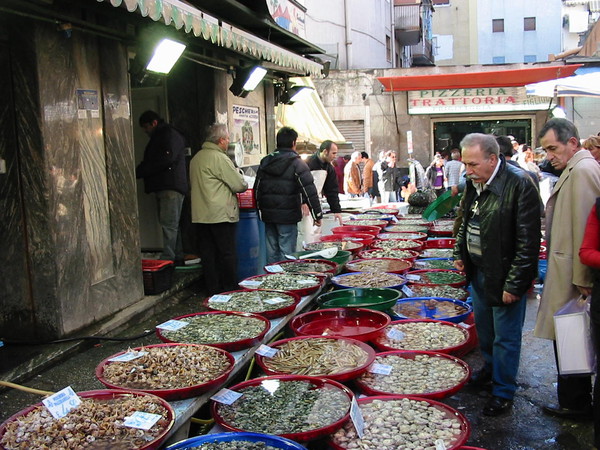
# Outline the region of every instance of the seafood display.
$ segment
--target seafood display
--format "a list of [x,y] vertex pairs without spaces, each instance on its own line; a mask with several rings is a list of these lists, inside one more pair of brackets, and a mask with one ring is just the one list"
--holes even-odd
[[429,271],[425,270],[420,270],[412,273],[408,278],[409,282],[414,284],[441,285],[447,285],[466,284],[466,277],[464,273],[453,270],[433,270]]
[[409,297],[437,297],[455,299],[465,299],[469,296],[469,292],[465,289],[444,285],[434,286],[418,285],[414,284],[409,287],[413,294]]
[[365,259],[372,258],[391,258],[402,259],[415,258],[418,253],[414,251],[409,250],[395,249],[373,249],[361,253],[360,256]]
[[202,344],[214,344],[227,343],[255,338],[265,331],[269,325],[268,321],[248,315],[236,314],[199,314],[183,317],[180,319],[188,324],[177,330],[165,330],[161,331],[161,336],[171,342],[191,343]]
[[393,232],[422,232],[427,233],[430,228],[426,225],[414,225],[404,224],[405,220],[401,220],[398,224],[387,226],[384,231]]
[[102,365],[101,375],[102,381],[121,388],[148,390],[178,389],[207,383],[221,376],[232,367],[232,362],[225,351],[209,346],[197,345],[160,344],[127,351],[134,359],[122,361],[112,361],[106,360],[106,365]]
[[456,448],[467,440],[466,420],[461,416],[452,413],[449,407],[436,402],[428,401],[421,399],[388,397],[367,397],[359,400],[359,404],[363,415],[365,424],[363,438],[359,438],[352,423],[348,423],[334,434],[332,441],[338,448],[349,449],[371,449],[386,450],[409,449],[431,449],[442,448],[436,444],[436,440],[442,440],[445,448]]
[[393,219],[394,215],[384,215],[383,213],[371,212],[373,213],[369,213],[355,214],[353,217],[354,220],[370,220],[374,219],[381,220],[386,220],[388,221]]
[[237,311],[254,313],[258,313],[272,311],[292,306],[297,301],[296,297],[283,291],[269,290],[254,290],[252,291],[241,291],[229,292],[213,296],[208,299],[207,305],[210,309],[222,311]]
[[291,379],[269,377],[240,384],[244,387],[232,389],[244,395],[230,405],[213,403],[215,419],[223,425],[232,429],[279,435],[290,435],[307,432],[330,426],[343,419],[348,415],[351,401],[348,391],[339,384],[332,382],[324,383],[320,386],[306,379]]
[[419,240],[421,241],[427,238],[427,233],[415,232],[385,232],[380,234],[376,237],[381,240],[390,239],[396,239],[415,240]]
[[309,288],[317,286],[321,284],[321,278],[311,274],[305,273],[298,274],[294,273],[275,273],[273,274],[261,275],[249,278],[240,282],[240,285],[246,288],[265,289],[287,291],[291,291]]
[[422,243],[417,241],[401,239],[384,239],[382,240],[378,240],[372,243],[372,248],[381,249],[415,249],[419,250],[422,246]]
[[469,338],[468,332],[461,327],[448,325],[440,322],[430,321],[416,322],[403,321],[391,324],[385,329],[383,334],[377,339],[377,343],[383,347],[393,349],[410,350],[439,351],[459,346],[466,343]]
[[411,267],[411,263],[405,260],[394,258],[380,258],[378,259],[374,258],[372,259],[364,259],[351,261],[346,264],[346,270],[360,272],[387,272],[391,273],[404,271]]
[[[159,398],[151,395],[114,394],[110,396],[110,391],[97,391],[107,394],[96,398],[80,397],[81,403],[62,418],[56,420],[44,405],[36,406],[30,411],[5,424],[6,429],[0,441],[0,447],[7,450],[20,449],[98,449],[125,450],[143,448],[150,442],[163,436],[172,425],[172,413]],[[125,418],[137,411],[160,415],[160,419],[148,430],[129,427],[124,425]]]
[[410,319],[421,319],[425,317],[432,319],[443,319],[461,316],[470,310],[465,306],[451,301],[431,299],[420,299],[400,301],[391,308],[397,315]]
[[272,357],[266,357],[261,359],[262,364],[272,372],[303,375],[322,376],[337,374],[353,370],[364,365],[369,357],[368,353],[359,346],[347,340],[340,339],[316,338],[308,338],[294,339],[278,344],[271,345],[279,351]]
[[365,210],[364,209],[363,213],[370,214],[378,214],[397,215],[399,211],[398,209],[388,208],[369,208]]
[[198,446],[191,447],[187,447],[188,450],[280,450],[280,447],[274,447],[267,444],[263,442],[257,442],[238,440],[232,440],[234,441],[223,442],[219,442],[205,443]]
[[358,225],[375,226],[382,227],[388,224],[388,221],[375,219],[376,216],[372,216],[375,218],[371,219],[353,219],[348,221],[344,221],[343,224],[346,225]]
[[340,250],[346,250],[350,251],[355,250],[362,247],[363,245],[355,240],[349,237],[343,237],[338,241],[321,241],[309,243],[303,247],[307,250],[321,250],[325,248],[337,247],[339,251]]
[[427,248],[421,252],[421,257],[426,258],[453,258],[453,248]]
[[423,395],[452,390],[465,381],[468,375],[468,371],[463,363],[454,358],[447,357],[439,354],[411,353],[403,353],[399,354],[383,354],[376,357],[374,364],[385,365],[389,373],[380,373],[366,372],[358,378],[357,382],[378,393],[385,394]]
[[[303,273],[307,272],[326,273],[334,273],[337,267],[334,263],[329,263],[325,261],[312,260],[308,259],[304,260],[300,259],[298,260],[275,263],[274,265],[280,267],[284,273]],[[267,266],[267,271],[272,271],[268,268],[274,266]]]
[[341,275],[332,278],[332,282],[338,286],[371,288],[378,287],[390,287],[399,286],[405,283],[406,281],[401,275],[391,273],[366,272],[362,273],[353,273]]
[[425,259],[423,260],[415,260],[414,265],[415,269],[441,269],[452,270],[454,269],[453,260],[449,259]]

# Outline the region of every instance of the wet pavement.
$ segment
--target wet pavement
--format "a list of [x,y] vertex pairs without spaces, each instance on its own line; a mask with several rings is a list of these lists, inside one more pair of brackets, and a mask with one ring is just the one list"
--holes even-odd
[[[519,378],[520,389],[517,393],[511,412],[499,417],[486,417],[480,413],[489,393],[483,390],[467,387],[444,402],[462,412],[467,418],[471,427],[471,435],[466,445],[492,450],[583,450],[592,449],[592,423],[557,419],[541,414],[541,406],[556,401],[555,388],[556,376],[551,342],[533,337],[532,332],[537,310],[539,290],[535,290],[529,295],[527,313],[524,331],[523,348]],[[32,378],[20,381],[26,386],[49,391],[56,391],[70,385],[76,391],[102,389],[103,385],[94,376],[95,367],[102,359],[126,348],[158,343],[158,339],[153,333],[146,337],[126,342],[102,342],[79,349],[59,363],[47,368]],[[163,309],[142,320],[133,320],[117,335],[124,336],[135,336],[170,318],[202,310],[201,302],[204,297],[202,285],[193,284],[166,300]],[[28,406],[41,400],[40,396],[19,391],[5,389],[0,392],[0,422]],[[476,370],[482,366],[481,355],[476,350],[462,358]],[[29,352],[52,353],[57,351],[45,346],[37,349],[27,348]],[[0,358],[6,358],[10,351],[15,354],[14,349],[0,348]],[[324,443],[316,442],[309,446],[314,449],[325,448]],[[207,418],[205,411],[199,411],[199,417]],[[255,370],[254,376],[261,375]],[[5,359],[3,366],[8,366]]]

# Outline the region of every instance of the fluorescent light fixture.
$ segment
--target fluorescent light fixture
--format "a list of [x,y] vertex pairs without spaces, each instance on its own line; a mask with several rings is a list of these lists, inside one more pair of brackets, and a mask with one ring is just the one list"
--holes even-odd
[[267,73],[267,69],[260,66],[254,66],[247,68],[238,68],[236,71],[234,80],[229,90],[236,96],[245,97],[259,85]]
[[299,101],[310,96],[314,89],[308,86],[296,86],[292,86],[292,87],[288,89],[289,102],[294,102]]
[[186,47],[184,44],[170,39],[163,39],[158,44],[150,61],[146,67],[148,71],[165,74],[168,74],[183,52]]

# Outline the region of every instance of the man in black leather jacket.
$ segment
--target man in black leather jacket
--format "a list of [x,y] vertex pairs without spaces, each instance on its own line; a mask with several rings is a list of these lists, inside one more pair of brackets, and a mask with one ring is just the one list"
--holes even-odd
[[464,195],[464,217],[456,239],[454,251],[455,267],[466,272],[471,284],[476,327],[484,360],[484,367],[473,375],[472,384],[481,386],[492,383],[492,396],[482,410],[485,415],[496,416],[510,409],[517,386],[516,381],[520,357],[522,330],[526,307],[526,293],[536,276],[541,233],[540,204],[538,192],[531,179],[524,171],[507,164],[503,156],[499,155],[499,148],[494,136],[476,133],[466,135],[461,143],[462,155],[468,179]]
[[265,223],[267,262],[271,263],[284,260],[286,255],[295,252],[297,237],[297,224],[302,218],[302,206],[307,204],[317,227],[321,224],[322,213],[318,196],[313,177],[309,168],[305,162],[301,160],[295,149],[298,135],[296,131],[288,127],[282,127],[277,134],[277,149],[272,153],[264,157],[260,163],[254,185],[254,193],[261,220]]

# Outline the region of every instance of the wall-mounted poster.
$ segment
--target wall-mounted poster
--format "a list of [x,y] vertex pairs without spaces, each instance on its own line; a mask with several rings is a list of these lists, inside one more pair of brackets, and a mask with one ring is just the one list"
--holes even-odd
[[260,107],[232,105],[232,113],[233,125],[231,135],[231,142],[235,147],[235,152],[236,162],[239,166],[258,165],[262,156],[260,149]]

